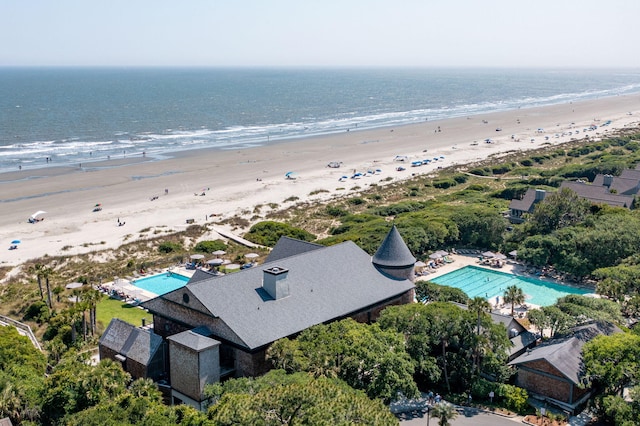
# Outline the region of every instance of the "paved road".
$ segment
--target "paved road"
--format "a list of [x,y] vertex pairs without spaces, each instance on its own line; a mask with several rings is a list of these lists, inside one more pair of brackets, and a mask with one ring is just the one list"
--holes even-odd
[[[479,411],[472,409],[463,409],[455,420],[451,422],[452,426],[514,426],[514,424],[522,424],[522,417],[507,418],[500,416]],[[401,426],[438,426],[439,423],[437,418],[432,418],[428,420],[426,413],[419,412],[406,413],[403,415],[399,415]]]

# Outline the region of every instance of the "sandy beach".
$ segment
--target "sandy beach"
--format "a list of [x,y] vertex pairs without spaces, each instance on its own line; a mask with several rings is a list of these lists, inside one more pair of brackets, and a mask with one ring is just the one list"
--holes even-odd
[[[325,200],[346,195],[369,186],[407,178],[416,173],[431,173],[438,168],[478,161],[492,155],[517,150],[528,150],[586,137],[601,138],[621,128],[639,125],[640,118],[640,95],[605,98],[599,100],[465,117],[369,131],[354,130],[328,136],[287,141],[251,149],[183,151],[163,160],[139,157],[84,164],[80,167],[47,167],[35,170],[25,170],[0,174],[0,265],[14,265],[45,255],[68,255],[118,247],[121,243],[186,228],[188,218],[198,225],[240,215],[249,219],[270,212],[272,203],[281,208],[297,201],[284,201],[296,197],[300,200]],[[34,224],[28,223],[28,218],[38,210],[45,210],[44,220]],[[411,167],[411,160],[439,159],[421,167]],[[21,240],[17,250],[7,250],[14,239]],[[395,156],[407,156],[405,164],[394,161]],[[328,162],[340,162],[340,168],[327,168]],[[599,126],[595,131],[583,131],[592,124]],[[286,172],[294,172],[295,179],[285,179]],[[350,177],[357,172],[367,175],[355,179]],[[101,204],[101,210],[93,211],[96,204]],[[381,173],[366,173],[380,168]],[[261,205],[260,214],[253,210]],[[406,170],[396,171],[402,165]]]

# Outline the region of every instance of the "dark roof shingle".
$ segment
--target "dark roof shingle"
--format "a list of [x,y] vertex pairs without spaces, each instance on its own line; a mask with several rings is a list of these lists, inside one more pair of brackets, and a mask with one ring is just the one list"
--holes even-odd
[[[408,280],[392,279],[379,272],[371,262],[370,256],[350,240],[330,247],[318,247],[317,249],[223,276],[189,283],[184,289],[179,289],[142,304],[153,312],[169,317],[175,303],[180,303],[183,292],[187,291],[212,315],[220,319],[239,339],[236,343],[244,346],[251,350],[261,347],[281,338],[298,333],[314,325],[346,317],[365,308],[401,295],[413,288],[414,284]],[[262,287],[264,270],[274,267],[288,269],[285,279],[289,287],[289,296],[276,300],[269,298]],[[192,299],[189,305],[195,304]]]
[[380,266],[393,267],[403,267],[412,266],[415,264],[416,260],[402,238],[399,232],[394,224],[382,243],[372,258],[373,263]]

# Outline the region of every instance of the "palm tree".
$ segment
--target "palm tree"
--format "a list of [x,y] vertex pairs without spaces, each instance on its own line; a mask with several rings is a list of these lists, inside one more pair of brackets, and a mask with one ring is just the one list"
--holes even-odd
[[469,302],[468,306],[470,311],[476,313],[477,317],[477,335],[481,335],[480,334],[481,319],[484,313],[489,313],[491,310],[491,304],[485,299],[479,296],[477,296]]
[[39,263],[34,265],[34,266],[30,268],[30,272],[36,274],[37,280],[38,285],[41,299],[44,300],[44,294],[42,285],[43,271],[45,268],[45,266]]
[[522,289],[514,285],[507,287],[504,293],[503,297],[505,303],[511,303],[511,316],[514,316],[514,309],[516,304],[520,305],[525,302],[525,296]]
[[458,415],[458,413],[452,404],[446,402],[442,402],[437,404],[429,410],[431,416],[439,419],[439,426],[450,426],[450,421],[455,419]]
[[89,310],[89,322],[90,332],[93,336],[96,332],[96,321],[97,323],[96,314],[96,308],[102,297],[102,294],[98,291],[94,289],[90,289],[85,291],[83,296],[83,300],[87,302]]
[[52,268],[47,267],[43,267],[41,270],[41,274],[45,281],[46,286],[47,302],[50,309],[53,309],[52,300],[52,293],[49,281],[54,272]]
[[[491,304],[485,299],[481,297],[477,296],[469,302],[468,306],[470,311],[476,313],[477,317],[477,330],[476,334],[479,341],[480,336],[481,322],[482,317],[491,311]],[[478,341],[474,347],[474,355],[475,363],[474,361],[475,368],[480,369],[480,342]]]

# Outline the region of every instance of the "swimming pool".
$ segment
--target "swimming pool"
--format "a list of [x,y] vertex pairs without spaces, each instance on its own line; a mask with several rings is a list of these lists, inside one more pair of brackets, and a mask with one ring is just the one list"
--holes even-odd
[[591,292],[588,290],[554,283],[492,270],[475,266],[466,266],[455,271],[430,279],[431,282],[461,289],[471,298],[479,296],[487,298],[492,304],[497,295],[502,297],[506,288],[513,285],[522,289],[526,296],[526,302],[542,306],[548,306],[554,304],[558,298],[571,294],[586,294]]
[[190,278],[174,273],[164,273],[161,274],[137,279],[131,283],[137,287],[138,287],[158,295],[162,295],[182,287],[186,285]]

